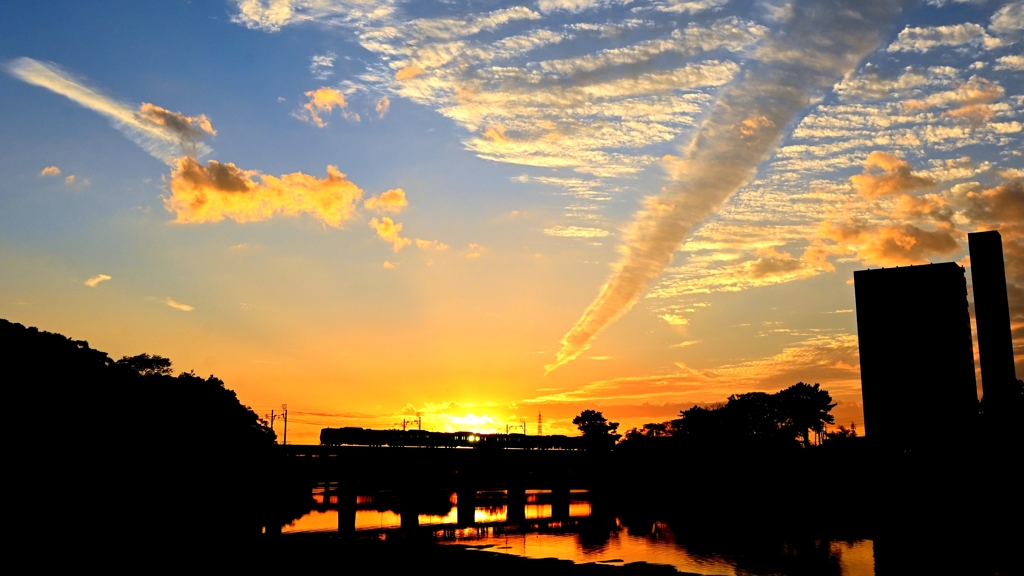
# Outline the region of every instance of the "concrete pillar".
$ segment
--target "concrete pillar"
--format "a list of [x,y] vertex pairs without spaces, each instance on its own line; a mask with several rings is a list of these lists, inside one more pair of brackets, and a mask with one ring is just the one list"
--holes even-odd
[[556,520],[563,520],[569,518],[570,490],[567,486],[560,486],[552,489],[552,518]]
[[525,517],[525,510],[526,498],[525,489],[521,487],[514,487],[507,490],[507,523],[520,523],[524,521]]
[[407,489],[400,492],[399,497],[399,505],[400,525],[403,530],[414,530],[419,527],[418,514],[418,494],[411,489]]
[[357,497],[353,487],[344,485],[339,483],[335,492],[337,497],[338,523],[338,534],[353,534],[355,531],[356,509],[356,501]]
[[460,526],[470,526],[475,524],[476,492],[475,488],[464,488],[457,490],[457,524]]

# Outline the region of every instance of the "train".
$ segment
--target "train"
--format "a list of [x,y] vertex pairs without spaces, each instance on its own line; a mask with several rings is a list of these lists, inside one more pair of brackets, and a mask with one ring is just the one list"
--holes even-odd
[[524,434],[480,434],[466,431],[452,432],[437,432],[418,430],[378,430],[355,427],[323,428],[319,439],[322,445],[333,446],[349,445],[353,446],[388,447],[459,448],[489,449],[550,450],[586,450],[583,438],[558,435],[529,436]]

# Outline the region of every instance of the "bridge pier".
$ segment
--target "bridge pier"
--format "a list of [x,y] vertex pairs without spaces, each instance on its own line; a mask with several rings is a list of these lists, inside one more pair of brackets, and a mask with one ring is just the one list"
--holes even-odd
[[526,492],[524,488],[517,486],[507,490],[506,506],[508,523],[522,523],[525,519]]
[[356,517],[356,502],[357,498],[354,487],[339,482],[335,491],[338,516],[338,532],[341,536],[355,533]]
[[460,526],[472,526],[475,522],[476,492],[475,488],[464,488],[456,490],[457,498],[457,524]]
[[398,511],[400,518],[400,526],[402,530],[415,530],[419,525],[419,519],[418,506],[421,494],[414,489],[407,488],[399,493]]
[[552,488],[552,518],[556,520],[567,520],[570,516],[570,489],[565,485]]

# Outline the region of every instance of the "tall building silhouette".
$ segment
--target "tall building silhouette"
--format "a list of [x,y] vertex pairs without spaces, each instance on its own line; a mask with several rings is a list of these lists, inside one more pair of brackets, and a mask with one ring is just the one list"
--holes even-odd
[[973,347],[967,297],[965,270],[953,262],[927,265],[854,271],[856,309],[866,434],[877,441],[907,446],[967,434],[977,413],[977,397]]
[[1001,237],[999,231],[988,231],[968,234],[971,263],[971,275],[974,295],[983,395],[996,400],[1008,386],[1016,380],[1010,318]]

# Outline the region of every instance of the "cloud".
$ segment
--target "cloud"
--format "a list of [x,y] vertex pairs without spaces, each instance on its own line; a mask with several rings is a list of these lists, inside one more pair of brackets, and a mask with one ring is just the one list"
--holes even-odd
[[924,53],[936,47],[969,45],[990,50],[1001,47],[1004,43],[1001,39],[989,35],[983,26],[971,23],[931,27],[907,27],[899,33],[897,40],[888,47],[888,52],[896,52],[903,51]]
[[388,269],[394,269],[397,265],[386,260],[383,264],[383,268]]
[[892,155],[878,151],[874,151],[868,156],[864,165],[864,173],[852,176],[850,180],[853,187],[857,192],[869,199],[873,199],[883,195],[899,195],[911,190],[934,186],[935,182],[927,178],[919,176],[913,174],[908,163]]
[[545,234],[552,236],[570,238],[597,238],[609,236],[610,232],[604,229],[573,226],[556,226],[544,230]]
[[112,279],[112,277],[108,275],[104,274],[99,274],[92,277],[83,282],[83,284],[91,288],[95,287],[102,282]]
[[327,166],[327,177],[322,179],[297,172],[277,177],[239,168],[231,163],[222,163],[212,160],[205,166],[192,158],[179,158],[168,182],[172,195],[164,200],[165,207],[176,214],[176,223],[217,222],[227,218],[240,222],[254,222],[268,219],[278,214],[290,216],[308,213],[327,225],[339,227],[353,216],[358,202],[364,193],[334,166]]
[[794,14],[758,53],[764,61],[746,71],[736,82],[725,87],[680,160],[669,165],[671,182],[661,197],[649,200],[635,221],[622,248],[623,255],[597,297],[563,339],[555,361],[544,368],[549,372],[579,356],[599,333],[631,309],[651,281],[661,274],[690,232],[752,178],[758,165],[770,155],[782,135],[783,128],[819,95],[851,71],[864,56],[877,48],[882,30],[900,8],[898,2],[845,0],[830,2],[811,1],[794,4]]
[[153,156],[172,166],[181,155],[191,153],[200,156],[209,152],[209,148],[197,140],[205,133],[214,134],[206,116],[189,117],[145,103],[136,110],[99,93],[85,86],[55,64],[39,62],[30,58],[19,58],[7,64],[7,72],[28,83],[46,88],[108,118],[114,126]]
[[239,12],[232,17],[232,21],[248,28],[271,32],[278,31],[281,27],[303,22],[339,20],[346,21],[366,19],[371,20],[385,18],[394,11],[393,2],[386,0],[235,0]]
[[390,100],[387,96],[383,96],[377,103],[375,109],[378,114],[379,118],[383,119],[388,112],[390,108]]
[[322,55],[315,55],[311,58],[310,71],[314,78],[321,80],[327,80],[333,73],[333,68],[336,55],[332,52],[328,52]]
[[1024,224],[1024,180],[1017,179],[983,191],[970,191],[966,193],[965,198],[966,208],[963,214],[973,222],[987,225],[997,225],[1003,223]]
[[208,118],[204,114],[196,117],[187,117],[180,113],[175,113],[150,103],[144,103],[140,106],[138,114],[142,117],[157,125],[165,127],[178,137],[179,143],[184,154],[196,157],[198,153],[198,144],[207,135],[215,136],[216,132]]
[[401,223],[395,223],[390,217],[382,217],[381,219],[373,218],[369,224],[376,232],[377,236],[382,240],[391,243],[395,252],[412,243],[412,240],[400,236],[403,226]]
[[404,190],[400,188],[396,188],[385,192],[375,197],[370,197],[364,203],[365,208],[382,212],[400,212],[404,207],[408,206],[408,202]]
[[932,256],[948,256],[961,248],[957,240],[958,233],[950,229],[926,230],[912,224],[874,226],[857,222],[837,223],[829,223],[822,224],[821,234],[826,238],[836,241],[840,246],[856,255],[857,259],[870,265],[888,266],[922,264],[929,262]]
[[168,297],[164,301],[166,305],[181,311],[190,312],[194,310],[193,306],[181,303],[178,302]]
[[730,0],[668,0],[654,4],[655,9],[664,12],[680,14],[693,14],[721,7],[727,4]]
[[426,71],[418,66],[410,65],[400,69],[395,73],[394,78],[397,81],[410,80],[424,73]]
[[996,70],[1010,70],[1019,71],[1024,70],[1024,55],[1008,55],[998,58],[997,61]]
[[40,172],[40,176],[56,176],[61,174],[61,170],[56,166],[47,166]]
[[72,186],[76,184],[81,187],[88,186],[90,183],[89,179],[85,178],[80,178],[73,174],[67,176],[64,180],[64,184],[67,186]]
[[580,402],[590,405],[619,402],[636,404],[640,402],[661,403],[719,401],[731,394],[754,390],[775,392],[799,380],[828,383],[830,392],[834,394],[851,390],[859,394],[858,353],[857,336],[848,334],[814,336],[786,347],[780,353],[726,365],[711,369],[693,369],[682,363],[676,363],[678,370],[673,373],[618,378],[593,382],[575,390],[558,391],[524,401],[530,404]]
[[426,240],[417,238],[415,241],[417,248],[427,250],[444,251],[449,249],[449,245],[448,245],[436,240]]
[[594,8],[607,3],[600,0],[538,0],[538,8],[541,12],[546,13],[560,10],[563,11],[577,12],[588,9]]
[[1024,2],[1018,1],[1005,5],[992,16],[989,28],[997,33],[1009,35],[1024,29]]
[[312,123],[320,128],[326,127],[327,123],[321,118],[321,114],[330,114],[333,109],[338,108],[341,112],[343,117],[357,121],[359,120],[358,114],[345,111],[347,105],[344,95],[337,89],[326,87],[304,93],[310,100],[303,105],[304,112],[295,113],[296,118]]

